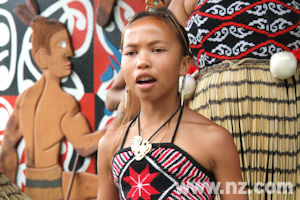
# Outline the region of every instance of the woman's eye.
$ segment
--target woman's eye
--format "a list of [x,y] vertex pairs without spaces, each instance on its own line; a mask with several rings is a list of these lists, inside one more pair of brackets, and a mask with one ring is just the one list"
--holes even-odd
[[130,56],[135,54],[135,52],[128,52],[124,55],[129,55]]
[[161,49],[154,49],[154,52],[163,52],[165,50]]

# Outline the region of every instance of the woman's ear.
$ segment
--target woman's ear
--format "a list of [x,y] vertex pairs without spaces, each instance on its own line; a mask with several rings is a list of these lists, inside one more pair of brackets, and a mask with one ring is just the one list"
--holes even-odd
[[35,54],[35,60],[36,64],[40,67],[41,70],[47,69],[48,67],[47,62],[48,64],[48,57],[49,57],[45,49],[46,48],[40,48],[40,50],[39,48]]
[[188,56],[186,56],[182,58],[182,62],[181,67],[179,73],[180,76],[184,76],[188,73],[190,66],[190,58],[191,60],[190,56],[186,55]]

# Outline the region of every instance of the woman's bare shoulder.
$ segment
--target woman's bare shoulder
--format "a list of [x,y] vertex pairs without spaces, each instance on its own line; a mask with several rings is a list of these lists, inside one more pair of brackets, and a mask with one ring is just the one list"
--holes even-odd
[[185,108],[182,117],[177,134],[175,140],[175,144],[186,152],[205,168],[210,171],[212,171],[214,166],[215,160],[217,159],[216,155],[223,151],[227,151],[226,149],[230,146],[234,145],[232,136],[227,130],[196,112],[188,108]]
[[[116,150],[117,149],[120,147],[121,141],[123,138],[129,123],[129,122],[126,123],[120,126],[116,126],[114,125],[110,127],[108,125],[108,127],[104,136],[99,140],[98,149],[99,150],[105,150],[105,151],[109,150],[110,151],[114,146]],[[113,123],[112,121],[111,123]]]
[[186,112],[185,116],[182,121],[184,125],[185,129],[184,127],[185,132],[191,133],[191,136],[196,138],[195,139],[203,140],[205,139],[207,143],[211,146],[211,145],[215,146],[216,145],[224,145],[224,142],[227,141],[231,143],[233,140],[232,135],[226,129],[196,112],[188,108]]
[[191,125],[194,124],[195,126],[204,125],[217,125],[214,122],[208,119],[202,115],[195,111],[185,106],[183,115],[182,120],[185,123],[187,123]]
[[98,148],[98,150],[104,150],[111,149],[112,146],[117,138],[118,134],[118,130],[116,129],[107,129],[106,133],[102,137],[99,141]]

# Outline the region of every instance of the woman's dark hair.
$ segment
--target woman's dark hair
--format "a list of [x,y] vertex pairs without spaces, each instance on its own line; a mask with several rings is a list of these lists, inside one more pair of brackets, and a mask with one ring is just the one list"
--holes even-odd
[[159,7],[150,12],[142,12],[138,13],[134,16],[133,16],[125,27],[122,34],[121,41],[121,51],[123,47],[123,44],[124,34],[128,27],[134,22],[140,19],[147,17],[152,17],[162,21],[163,22],[170,27],[170,28],[176,35],[176,36],[182,47],[182,55],[184,56],[188,55],[191,56],[189,49],[189,42],[186,31],[184,28],[178,21],[174,15],[169,9],[163,7]]

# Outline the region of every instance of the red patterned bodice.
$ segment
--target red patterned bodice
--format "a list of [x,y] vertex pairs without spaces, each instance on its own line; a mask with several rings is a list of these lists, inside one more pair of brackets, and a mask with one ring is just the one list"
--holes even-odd
[[142,200],[140,199],[147,200],[155,199],[164,200],[188,200],[193,199],[198,200],[208,200],[213,199],[216,189],[213,173],[207,170],[203,167],[187,153],[179,147],[174,144],[174,141],[180,121],[182,115],[183,107],[181,107],[180,113],[174,133],[171,142],[169,143],[152,144],[152,148],[148,154],[141,160],[137,161],[133,152],[130,147],[126,148],[123,148],[129,129],[137,118],[136,116],[131,122],[126,131],[119,151],[114,156],[112,166],[112,170],[115,184],[119,189],[119,195],[121,200]]
[[125,200],[125,199],[138,200],[142,199],[147,200],[154,199],[173,200],[177,199],[186,200],[194,199],[209,200],[214,198],[214,183],[214,178],[213,174],[204,168],[185,152],[177,146],[171,143],[163,143],[161,144],[152,144],[153,146],[152,150],[140,161],[136,161],[133,152],[128,148],[122,149],[114,156],[112,168],[115,183],[119,190],[120,199]]

